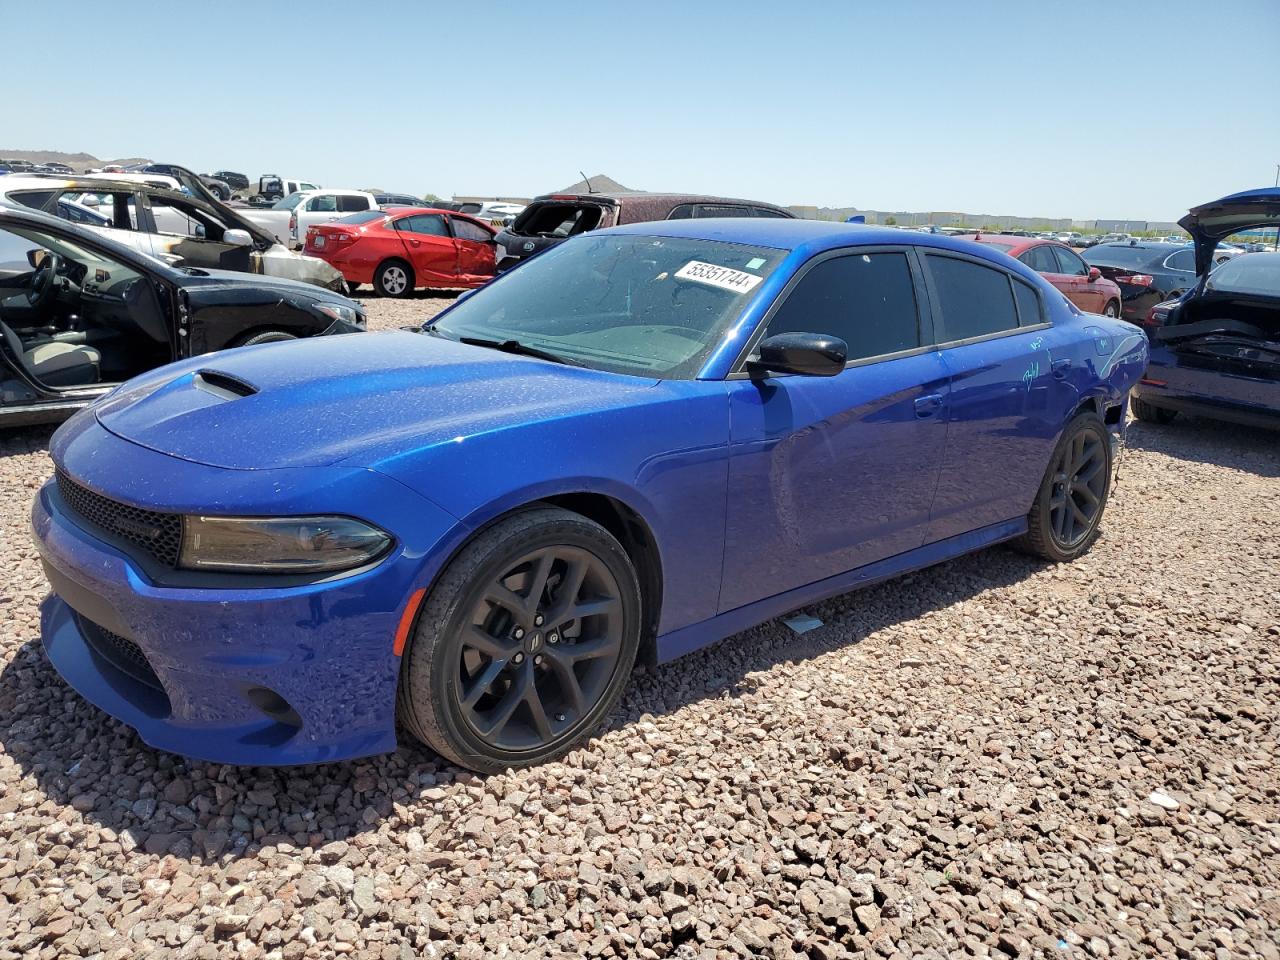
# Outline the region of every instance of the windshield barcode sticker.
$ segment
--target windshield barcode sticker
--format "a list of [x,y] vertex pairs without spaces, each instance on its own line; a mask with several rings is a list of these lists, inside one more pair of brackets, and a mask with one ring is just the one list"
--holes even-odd
[[702,283],[737,293],[744,293],[749,291],[761,281],[762,277],[732,269],[698,261],[691,261],[674,274],[676,278]]

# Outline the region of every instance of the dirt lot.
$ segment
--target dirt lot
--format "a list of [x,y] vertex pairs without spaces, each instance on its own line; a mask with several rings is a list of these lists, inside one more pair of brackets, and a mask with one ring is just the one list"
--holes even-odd
[[[1000,547],[810,609],[826,626],[799,638],[777,621],[635,678],[612,725],[562,764],[484,779],[448,766],[414,745],[371,761],[297,770],[235,769],[158,754],[68,690],[47,663],[38,643],[38,607],[47,590],[26,529],[29,499],[50,470],[45,428],[0,436],[0,957],[381,957],[649,957],[1036,956],[1280,958],[1280,781],[1276,769],[1280,690],[1280,450],[1274,435],[1198,421],[1158,429],[1137,425],[1100,543],[1079,563],[1054,568]],[[393,304],[367,299],[379,326],[397,326],[437,311],[442,297]]]

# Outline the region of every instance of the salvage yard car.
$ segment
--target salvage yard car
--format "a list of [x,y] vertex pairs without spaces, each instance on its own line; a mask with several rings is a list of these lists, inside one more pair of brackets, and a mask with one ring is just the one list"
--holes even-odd
[[334,222],[309,226],[304,247],[305,254],[324,259],[343,274],[351,290],[370,282],[380,296],[409,297],[418,288],[473,288],[488,282],[495,274],[494,228],[469,216],[421,206],[357,213]]
[[1086,262],[1118,287],[1122,298],[1121,317],[1140,324],[1156,304],[1180,296],[1196,282],[1195,255],[1191,246],[1153,241],[1131,240],[1123,243],[1102,243],[1089,248],[1083,255]]
[[957,237],[998,249],[1020,261],[1042,275],[1072,303],[1080,310],[1115,318],[1120,316],[1121,304],[1121,292],[1117,284],[1102,276],[1098,268],[1089,266],[1063,242],[1036,238],[1018,238],[996,234],[978,234]]
[[534,199],[497,237],[497,269],[503,272],[526,258],[556,245],[571,236],[616,225],[673,219],[731,217],[794,218],[790,211],[767,203],[697,195],[632,192],[546,195]]
[[1133,390],[1133,412],[1140,420],[1168,424],[1181,412],[1217,419],[1280,429],[1280,253],[1251,253],[1234,257],[1216,266],[1218,240],[1247,228],[1280,226],[1280,189],[1266,188],[1235,194],[1192,210],[1179,222],[1192,236],[1197,282],[1178,299],[1153,306],[1144,323],[1152,344],[1149,369]]
[[85,176],[76,178],[10,177],[0,183],[0,204],[14,204],[49,212],[96,228],[114,240],[179,266],[208,267],[274,276],[311,283],[345,293],[345,283],[340,273],[319,259],[307,257],[287,249],[270,234],[212,196],[182,192],[137,181]]
[[359,304],[313,285],[227,272],[173,267],[93,231],[43,213],[0,206],[0,427],[60,420],[97,399],[124,380],[172,361],[227,347],[362,330],[366,322]]
[[804,220],[750,218],[650,222],[577,236],[461,299],[423,328],[198,357],[139,377],[59,429],[50,446],[56,474],[37,494],[32,529],[54,594],[41,610],[47,657],[84,697],[135,728],[149,744],[185,755],[240,764],[301,764],[394,750],[397,723],[454,763],[490,773],[549,760],[580,744],[616,703],[635,660],[666,661],[806,604],[1006,540],[1056,562],[1078,558],[1095,540],[1108,499],[1129,389],[1146,365],[1146,337],[1129,323],[1075,313],[1040,275],[1005,257],[940,236]]

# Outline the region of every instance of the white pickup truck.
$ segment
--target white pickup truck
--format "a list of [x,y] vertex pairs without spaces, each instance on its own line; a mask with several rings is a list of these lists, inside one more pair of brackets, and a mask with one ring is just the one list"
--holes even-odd
[[280,199],[268,208],[241,208],[237,212],[272,233],[278,241],[291,248],[300,248],[310,225],[339,219],[353,213],[375,209],[379,206],[373,194],[364,191],[333,189],[316,189],[293,193]]

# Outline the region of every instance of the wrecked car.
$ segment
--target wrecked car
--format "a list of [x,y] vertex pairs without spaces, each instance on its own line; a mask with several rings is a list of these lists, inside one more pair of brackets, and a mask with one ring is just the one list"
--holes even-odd
[[1237,232],[1257,228],[1280,229],[1280,188],[1265,188],[1238,193],[1195,208],[1178,223],[1192,235],[1196,283],[1180,297],[1153,306],[1143,324],[1152,343],[1149,369],[1133,390],[1133,412],[1140,420],[1167,424],[1181,412],[1208,418],[1280,429],[1280,253],[1246,253],[1216,265],[1218,241]]
[[[581,194],[557,194],[540,196],[527,205],[497,237],[497,269],[502,272],[523,260],[574,236],[593,230],[625,224],[653,221],[717,217],[736,217],[795,218],[789,210],[767,203],[697,195],[632,192]],[[462,212],[477,214],[463,206]]]
[[59,420],[94,401],[124,380],[169,362],[225,348],[364,330],[365,316],[358,303],[314,285],[232,272],[172,266],[104,236],[102,232],[36,211],[0,206],[0,427]]
[[[95,177],[63,178],[14,176],[0,182],[0,203],[19,205],[56,214],[100,229],[114,240],[178,265],[223,269],[296,280],[343,292],[347,289],[341,274],[322,260],[290,251],[266,230],[206,193],[174,190],[136,180],[123,180]],[[85,210],[95,211],[105,224],[85,215]]]

